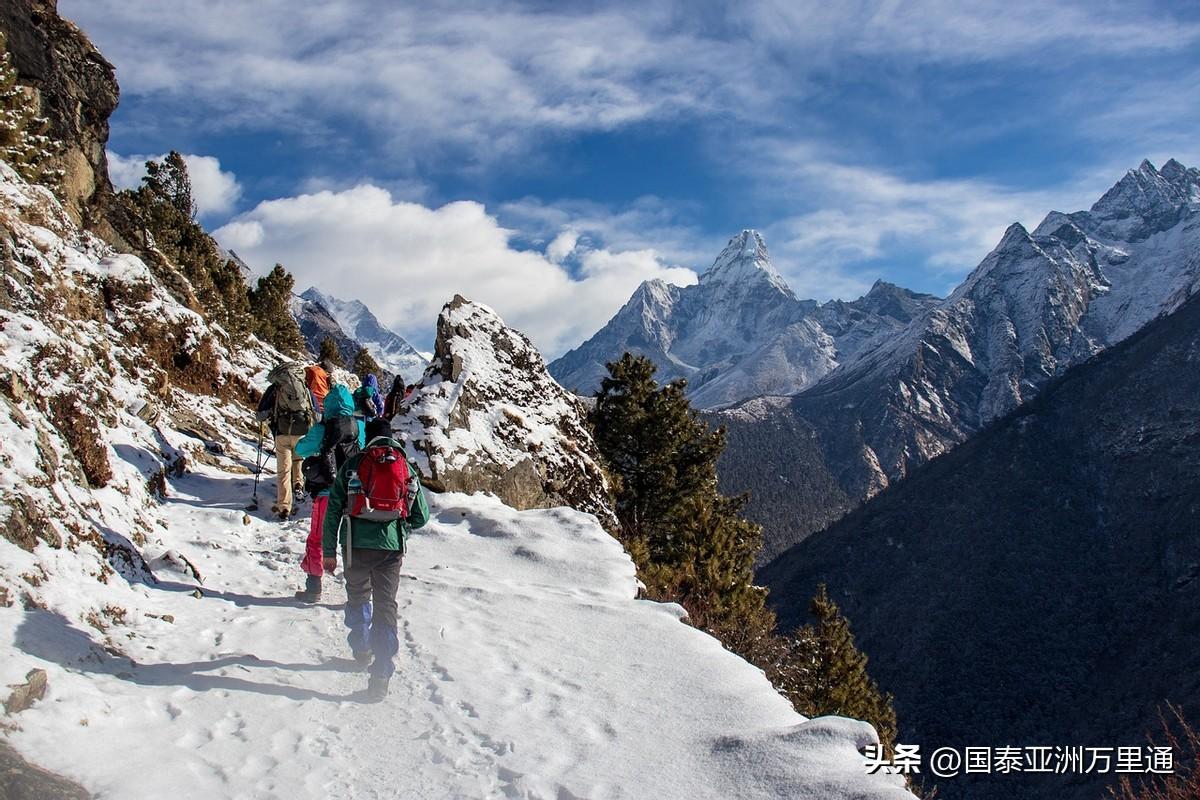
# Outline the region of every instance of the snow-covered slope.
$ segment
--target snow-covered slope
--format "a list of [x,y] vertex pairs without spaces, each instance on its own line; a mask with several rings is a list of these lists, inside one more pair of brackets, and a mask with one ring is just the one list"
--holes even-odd
[[365,304],[357,300],[345,301],[321,292],[315,287],[311,287],[300,295],[305,300],[317,303],[327,310],[345,332],[367,349],[380,365],[391,374],[403,376],[406,383],[413,383],[421,376],[430,358],[429,354],[419,352],[400,335],[383,326]]
[[[28,186],[0,164],[0,244],[4,282],[0,298],[0,483],[0,684],[19,684],[32,669],[46,671],[46,697],[6,719],[2,735],[24,756],[106,797],[242,798],[547,797],[719,797],[904,798],[899,777],[867,776],[859,749],[875,739],[869,725],[842,719],[803,720],[772,690],[761,673],[678,619],[679,608],[637,600],[633,564],[591,515],[562,508],[519,513],[484,495],[435,497],[433,522],[412,540],[402,587],[403,648],[391,696],[380,706],[358,703],[364,680],[347,656],[335,581],[325,605],[298,607],[290,596],[299,583],[306,519],[282,525],[242,510],[254,492],[255,441],[249,410],[237,401],[279,356],[260,345],[231,353],[222,334],[172,298],[149,268],[76,230],[48,192]],[[275,487],[269,469],[256,492],[268,497]]]
[[[633,564],[593,517],[565,509],[517,512],[485,496],[446,495],[435,497],[433,521],[411,541],[401,588],[402,647],[390,697],[380,706],[358,702],[364,679],[348,657],[338,607],[340,586],[317,607],[298,607],[286,598],[296,582],[306,526],[242,519],[248,479],[207,469],[172,482],[161,542],[187,557],[205,579],[199,600],[191,594],[194,581],[177,575],[104,598],[123,609],[123,621],[100,634],[63,615],[49,589],[51,609],[0,609],[1,679],[15,683],[34,667],[48,670],[50,694],[20,718],[21,730],[10,739],[30,760],[67,775],[102,796],[198,798],[546,798],[581,797],[906,798],[897,777],[867,776],[858,749],[876,740],[870,725],[840,718],[802,719],[759,673],[704,634],[679,622],[680,608],[637,600]],[[130,757],[152,745],[154,769],[131,769]]]
[[[733,238],[696,285],[679,288],[657,280],[644,282],[620,311],[591,339],[551,364],[551,372],[563,385],[582,393],[592,392],[606,373],[604,365],[628,351],[643,354],[658,364],[660,381],[687,377],[692,403],[709,408],[764,394],[789,394],[810,386],[869,343],[900,331],[914,316],[932,305],[937,299],[878,283],[871,293],[851,303],[836,301],[820,305],[811,300],[798,300],[770,260],[765,243],[757,231],[745,230]],[[879,295],[891,296],[897,302],[882,302]]]
[[434,356],[428,369],[393,423],[429,484],[441,490],[489,491],[517,509],[566,505],[596,514],[611,531],[617,528],[598,451],[585,423],[582,403],[551,379],[541,355],[525,335],[511,328],[490,308],[457,295],[439,314]]

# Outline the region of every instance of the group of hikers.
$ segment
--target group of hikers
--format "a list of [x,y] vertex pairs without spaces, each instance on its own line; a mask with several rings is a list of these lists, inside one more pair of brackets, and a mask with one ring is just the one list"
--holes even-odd
[[323,574],[336,571],[339,552],[343,553],[347,601],[343,612],[353,659],[369,671],[366,698],[376,702],[386,696],[398,649],[397,598],[400,574],[408,533],[428,522],[429,511],[416,468],[407,460],[403,444],[393,436],[391,422],[412,390],[398,375],[386,397],[382,396],[375,374],[360,375],[360,386],[353,390],[334,379],[334,364],[327,361],[307,366],[294,362],[281,363],[267,375],[268,385],[258,406],[258,420],[267,424],[275,440],[277,491],[272,513],[281,521],[289,519],[306,494],[312,498],[311,524],[301,567],[306,576],[305,588],[295,594],[299,601],[313,603],[321,599]]

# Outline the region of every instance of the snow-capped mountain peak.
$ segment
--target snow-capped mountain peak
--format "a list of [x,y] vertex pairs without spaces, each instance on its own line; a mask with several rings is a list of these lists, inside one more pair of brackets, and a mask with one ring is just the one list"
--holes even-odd
[[311,287],[300,295],[304,300],[317,303],[324,307],[344,331],[366,348],[385,370],[403,376],[406,382],[414,382],[421,376],[429,360],[429,355],[421,353],[400,335],[382,325],[366,305],[357,300],[344,300],[325,294],[315,287]]
[[770,284],[788,295],[792,295],[792,291],[782,276],[771,262],[764,239],[758,231],[751,229],[745,229],[732,238],[710,267],[699,279],[701,284],[727,284],[747,282],[765,279]]
[[1144,160],[1136,170],[1129,170],[1088,212],[1094,221],[1100,223],[1099,232],[1111,239],[1132,242],[1143,241],[1153,234],[1173,228],[1188,211],[1189,207],[1200,204],[1200,169],[1186,167],[1172,158],[1164,166],[1162,171],[1157,170],[1151,162]]

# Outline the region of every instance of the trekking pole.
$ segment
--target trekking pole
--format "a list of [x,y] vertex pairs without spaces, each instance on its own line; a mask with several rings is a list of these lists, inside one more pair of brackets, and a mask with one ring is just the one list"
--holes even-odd
[[257,488],[263,467],[262,456],[263,443],[265,436],[263,429],[263,425],[260,421],[258,428],[259,428],[259,434],[257,446],[255,479],[252,499],[252,503],[245,509],[249,511],[254,511],[258,509],[257,492]]
[[[348,572],[351,562],[352,526],[347,526],[347,532],[346,541],[343,550],[343,572],[344,576]],[[339,520],[337,534],[337,538],[340,542],[341,538],[342,527],[350,520],[348,515],[343,515]]]

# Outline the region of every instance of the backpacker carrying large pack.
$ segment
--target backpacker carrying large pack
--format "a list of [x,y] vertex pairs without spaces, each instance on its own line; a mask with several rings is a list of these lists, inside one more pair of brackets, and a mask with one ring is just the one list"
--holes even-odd
[[305,480],[305,490],[314,497],[332,487],[338,471],[347,460],[358,453],[358,423],[352,416],[341,416],[323,421],[324,433],[318,454],[305,458],[302,469]]
[[408,515],[412,478],[403,450],[389,444],[368,445],[362,454],[353,480],[349,481],[347,489],[350,517],[382,522],[407,519]]
[[287,362],[276,367],[268,375],[268,382],[276,386],[274,408],[272,413],[273,427],[279,434],[295,436],[305,434],[312,426],[314,419],[314,412],[310,393],[305,384],[305,375],[303,366],[295,362]]

